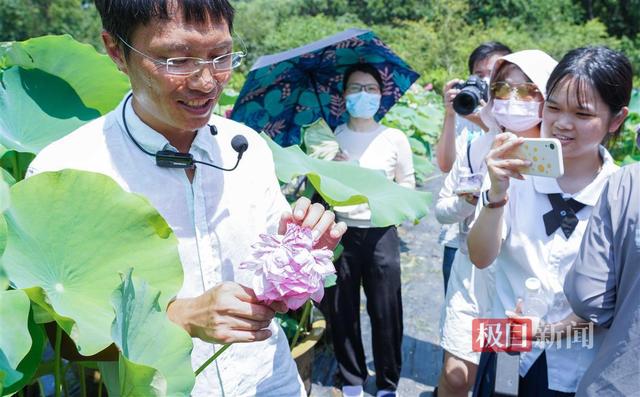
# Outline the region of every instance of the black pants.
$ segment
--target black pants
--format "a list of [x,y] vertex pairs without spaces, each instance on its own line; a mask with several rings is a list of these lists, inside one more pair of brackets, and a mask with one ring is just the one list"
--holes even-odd
[[327,290],[327,296],[334,348],[338,365],[339,373],[345,385],[363,385],[367,376],[367,367],[361,337],[360,312],[360,287],[362,283],[367,299],[367,310],[371,320],[374,362],[376,374],[376,383],[379,390],[387,389],[395,390],[398,384],[401,368],[401,349],[403,329],[400,269],[399,240],[395,226],[381,228],[349,228],[341,240],[345,250],[336,263],[337,275],[336,286]]
[[450,247],[445,245],[443,253],[443,261],[442,268],[444,280],[444,293],[446,296],[448,282],[451,274],[452,266],[457,250],[457,248]]
[[[576,393],[566,393],[548,389],[547,365],[546,354],[543,352],[537,359],[524,377],[519,377],[518,393],[518,397],[573,397]],[[492,396],[495,382],[497,357],[496,353],[488,352],[482,352],[474,388],[473,397],[488,397]]]

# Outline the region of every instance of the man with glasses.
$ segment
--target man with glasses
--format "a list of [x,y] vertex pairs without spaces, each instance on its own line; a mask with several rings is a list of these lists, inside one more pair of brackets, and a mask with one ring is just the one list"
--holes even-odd
[[[332,213],[306,199],[297,202],[292,211],[280,191],[270,150],[262,138],[252,130],[233,121],[211,114],[233,69],[240,65],[245,52],[235,49],[231,34],[234,10],[227,0],[182,1],[116,0],[95,0],[105,29],[102,36],[107,53],[131,82],[131,91],[114,111],[88,124],[44,149],[32,163],[29,174],[71,168],[103,173],[113,178],[126,190],[145,196],[169,223],[178,239],[180,256],[184,272],[184,285],[167,309],[168,317],[187,331],[193,338],[192,365],[197,368],[225,343],[235,343],[197,377],[192,396],[301,396],[305,394],[283,330],[272,321],[276,311],[286,311],[284,304],[265,305],[257,300],[252,290],[237,283],[249,284],[238,267],[262,233],[282,232],[288,221],[311,227],[317,239],[316,247],[334,248],[346,229],[345,224],[336,224]],[[245,138],[249,149],[232,146],[232,139],[238,135]],[[171,167],[188,164],[181,168],[160,167],[159,158],[168,161]],[[245,149],[244,156],[231,173],[214,167],[233,168]]]

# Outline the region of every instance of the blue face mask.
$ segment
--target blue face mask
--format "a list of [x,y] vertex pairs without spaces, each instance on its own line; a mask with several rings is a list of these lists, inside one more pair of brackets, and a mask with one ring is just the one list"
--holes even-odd
[[371,118],[375,115],[379,108],[381,99],[381,94],[372,94],[362,91],[355,94],[350,94],[346,96],[346,108],[351,117],[367,119]]

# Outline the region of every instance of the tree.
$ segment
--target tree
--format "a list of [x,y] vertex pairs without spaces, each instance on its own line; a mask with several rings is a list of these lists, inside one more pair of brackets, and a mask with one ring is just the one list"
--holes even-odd
[[80,41],[93,44],[97,48],[102,49],[100,40],[101,24],[99,16],[92,2],[77,0],[0,0],[0,41],[7,41],[22,40],[47,34],[69,34]]

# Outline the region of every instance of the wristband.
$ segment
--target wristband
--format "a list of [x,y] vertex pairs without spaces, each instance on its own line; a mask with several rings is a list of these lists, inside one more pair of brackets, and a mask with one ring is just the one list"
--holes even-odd
[[484,207],[489,208],[499,208],[505,206],[508,201],[508,197],[506,194],[505,196],[501,201],[497,202],[491,202],[489,201],[488,190],[485,190],[482,194],[482,203]]

